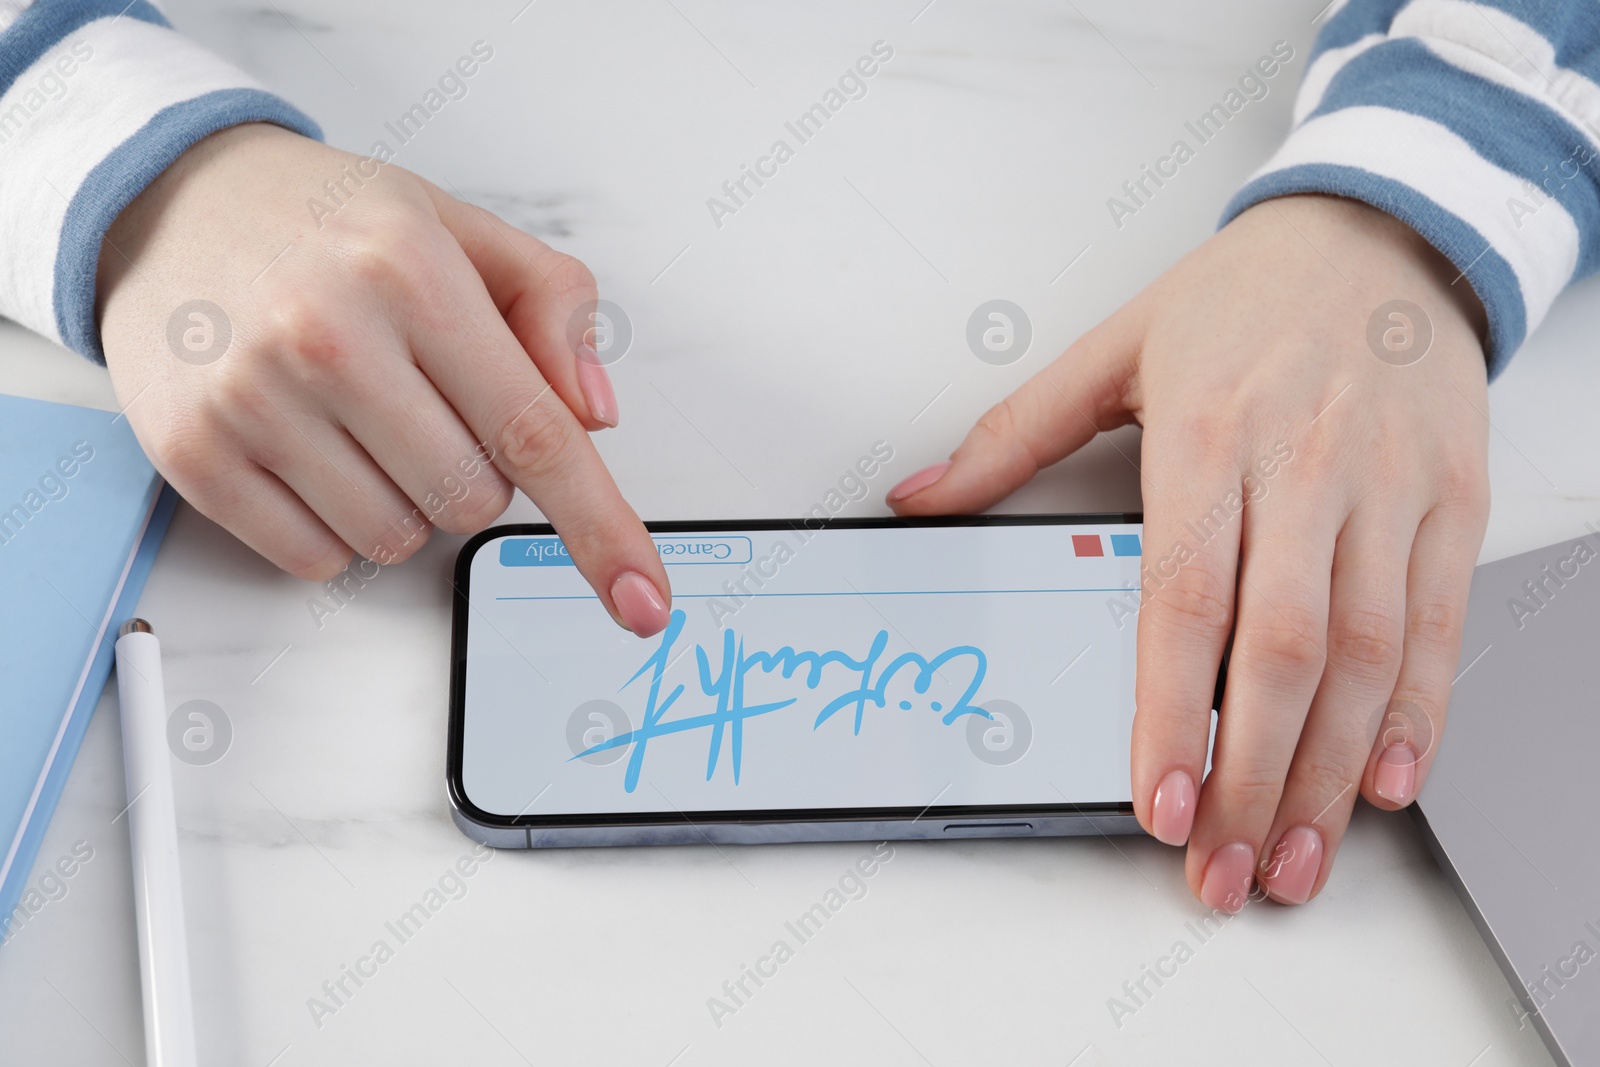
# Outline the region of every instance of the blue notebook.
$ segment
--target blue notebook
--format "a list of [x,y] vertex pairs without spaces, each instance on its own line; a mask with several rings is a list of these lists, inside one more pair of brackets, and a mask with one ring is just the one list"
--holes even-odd
[[9,939],[47,899],[30,882],[34,860],[89,721],[110,673],[118,627],[133,611],[176,502],[143,453],[125,420],[110,412],[0,395],[0,934]]

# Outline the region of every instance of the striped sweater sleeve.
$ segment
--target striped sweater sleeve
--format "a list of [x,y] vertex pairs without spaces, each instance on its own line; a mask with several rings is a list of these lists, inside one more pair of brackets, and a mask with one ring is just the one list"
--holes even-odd
[[145,0],[0,0],[0,313],[99,362],[105,361],[95,319],[96,268],[105,234],[124,207],[185,150],[210,133],[242,122],[267,121],[318,139],[322,133],[311,119],[231,66],[174,32],[160,10]]
[[1285,143],[1230,201],[1222,222],[1264,199],[1296,193],[1327,193],[1363,201],[1404,221],[1445,255],[1473,286],[1487,309],[1490,331],[1487,352],[1490,378],[1499,374],[1566,285],[1600,267],[1600,4],[1587,0],[1346,0],[1336,3],[1319,35],[1295,105],[1294,126]]

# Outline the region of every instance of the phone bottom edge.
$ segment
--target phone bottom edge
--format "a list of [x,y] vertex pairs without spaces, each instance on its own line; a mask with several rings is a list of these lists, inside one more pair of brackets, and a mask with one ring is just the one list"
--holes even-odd
[[652,846],[711,844],[770,844],[893,840],[952,840],[982,838],[1137,835],[1145,833],[1132,811],[1107,813],[1031,813],[959,818],[872,819],[795,822],[744,820],[673,824],[635,824],[544,827],[504,827],[482,824],[452,805],[452,817],[458,828],[472,840],[497,848],[564,848]]

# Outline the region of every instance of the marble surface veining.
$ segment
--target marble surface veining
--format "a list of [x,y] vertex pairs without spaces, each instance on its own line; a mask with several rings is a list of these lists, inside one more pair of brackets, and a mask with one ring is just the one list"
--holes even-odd
[[[441,535],[320,620],[307,605],[318,588],[281,574],[187,507],[180,510],[139,609],[162,634],[170,703],[211,700],[233,723],[232,748],[211,766],[174,765],[202,1057],[215,1064],[840,1063],[1333,1063],[1548,1064],[1547,1054],[1512,1012],[1510,991],[1409,821],[1359,808],[1326,893],[1308,908],[1255,907],[1202,940],[1189,926],[1205,912],[1182,884],[1182,854],[1145,839],[908,843],[828,925],[730,1016],[714,1020],[706,1007],[869,847],[856,844],[501,853],[482,863],[450,822],[442,785],[451,563],[462,539]],[[877,514],[892,482],[949,452],[975,418],[1210,233],[1226,197],[1283,136],[1320,1],[776,4],[652,3],[169,2],[172,20],[319,119],[333,145],[363,153],[478,40],[494,55],[397,153],[397,162],[585,260],[635,324],[635,346],[613,369],[623,424],[597,441],[638,512],[658,520],[785,516],[805,511],[878,439],[896,455],[851,514]],[[46,863],[86,841],[94,857],[0,953],[0,1063],[140,1063],[142,1038],[115,700],[103,699],[41,854]],[[1492,393],[1494,510],[1484,559],[1555,541],[1600,518],[1600,475],[1592,461],[1594,285],[1567,296]],[[1103,436],[1007,501],[1006,510],[1137,510],[1137,429]],[[1280,38],[1298,56],[1248,108],[1118,227],[1106,204]],[[866,87],[728,216],[707,205],[879,40],[894,50]],[[103,372],[4,325],[0,388],[112,407]],[[1035,329],[1028,356],[1007,368],[978,362],[963,342],[970,310],[996,296],[1021,304]],[[1128,1017],[1108,1007],[1181,939],[1193,955]],[[474,873],[404,942],[386,926],[427,896],[464,857]],[[537,515],[520,497],[507,520]]]

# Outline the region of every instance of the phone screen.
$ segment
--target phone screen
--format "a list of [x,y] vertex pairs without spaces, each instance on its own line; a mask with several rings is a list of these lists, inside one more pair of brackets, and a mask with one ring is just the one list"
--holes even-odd
[[643,640],[616,627],[548,527],[501,528],[467,549],[458,576],[456,717],[452,773],[470,804],[495,818],[656,813],[717,813],[1026,805],[1126,805],[1130,799],[1129,762],[1142,539],[1140,523],[1071,517],[836,521],[818,530],[790,522],[703,525],[653,524],[650,528],[673,587],[672,622],[662,634]]

